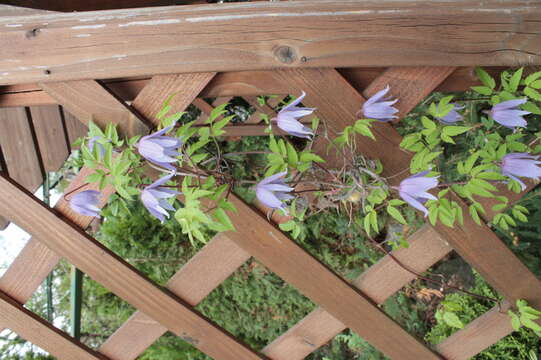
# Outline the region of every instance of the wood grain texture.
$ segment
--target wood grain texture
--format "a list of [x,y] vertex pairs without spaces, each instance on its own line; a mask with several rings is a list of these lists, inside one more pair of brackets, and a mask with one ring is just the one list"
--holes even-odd
[[66,130],[67,130],[70,148],[73,143],[79,138],[87,136],[88,132],[88,127],[81,121],[65,109],[63,109],[63,113],[65,122]]
[[24,108],[9,108],[7,109],[0,109],[0,143],[9,175],[12,178],[30,191],[35,192],[41,184],[43,180],[36,149],[30,127],[26,112]]
[[82,80],[78,81],[39,84],[47,93],[53,97],[72,114],[81,121],[86,124],[91,120],[103,128],[110,122],[117,124],[120,133],[126,135],[131,136],[142,133],[146,129],[146,125],[136,118],[127,110],[127,106],[115,97],[100,84],[93,80]]
[[[322,308],[317,308],[285,333],[264,348],[263,353],[275,360],[301,360],[317,349],[325,344],[341,332],[347,328],[344,324]],[[400,266],[390,256],[386,256],[368,269],[351,284],[356,287],[376,303],[381,303],[416,277]],[[431,227],[425,226],[408,238],[409,248],[403,248],[392,253],[403,265],[417,272],[423,272],[447,254],[452,250]]]
[[99,354],[69,336],[48,323],[37,315],[28,310],[11,298],[4,292],[0,292],[0,326],[4,326],[10,329],[25,339],[47,351],[53,356],[60,360],[108,360],[105,356]]
[[384,72],[373,81],[370,84],[367,88],[362,91],[363,96],[368,99],[377,92],[389,85],[390,89],[388,96],[399,99],[395,106],[400,111],[396,114],[400,118],[406,116],[420,101],[426,97],[452,73],[457,68],[450,67],[394,67],[390,68]]
[[[244,263],[249,259],[250,255],[236,245],[223,234],[216,236],[169,280],[167,288],[189,304],[195,306],[205,298],[213,289],[217,287]],[[129,318],[100,348],[100,352],[116,360],[133,360],[168,330],[164,327],[143,313],[138,311]]]
[[63,220],[13,181],[2,176],[0,180],[0,200],[3,204],[2,215],[8,214],[27,231],[35,236],[39,236],[41,242],[76,266],[90,277],[112,291],[118,296],[167,327],[170,331],[186,340],[203,352],[217,360],[264,359],[220,329],[194,310],[193,308],[170,293],[162,290],[132,267],[72,223]]
[[447,360],[467,360],[495,343],[502,338],[513,332],[510,319],[506,312],[509,304],[502,304],[502,308],[495,307],[471,322],[462,329],[447,338],[436,346],[437,351],[443,355]]
[[54,171],[58,171],[65,161],[69,154],[68,150],[69,148],[66,142],[59,106],[57,105],[50,105],[48,106],[30,107],[30,112],[38,144],[40,149],[40,153],[45,172],[49,172]]
[[539,36],[541,9],[525,0],[513,0],[480,6],[478,1],[423,2],[422,6],[416,0],[396,1],[317,0],[309,1],[266,2],[115,10],[92,13],[56,14],[6,18],[0,19],[0,46],[4,49],[0,64],[0,84],[108,78],[157,74],[220,71],[257,70],[296,67],[415,66],[529,65],[541,63]]
[[[6,293],[18,302],[23,304],[29,300],[33,294],[60,260],[60,256],[45,245],[41,240],[39,236],[33,236],[28,242],[0,279],[0,290]],[[84,216],[72,211],[67,201],[61,198],[55,207],[56,213],[66,219],[68,219],[83,229],[87,227],[93,219],[92,217]],[[79,187],[84,184],[84,179],[94,171],[84,167],[71,183],[64,193],[67,194],[73,191],[72,196],[78,191],[89,190],[89,189],[98,190],[98,186],[94,185],[90,185],[75,191]],[[109,185],[102,192],[98,206],[102,208],[113,191]]]
[[[285,93],[290,90],[288,85],[277,80],[271,71],[243,71],[239,72],[230,72],[218,73],[201,93],[201,97],[246,96],[253,96]],[[36,84],[20,84],[0,87],[0,107],[30,106],[35,105],[57,104],[56,100],[45,92]],[[472,86],[481,84],[474,73],[473,67],[459,67],[434,90],[444,92],[463,91]],[[120,79],[104,80],[103,85],[112,92],[125,101],[132,101],[150,80],[150,78],[136,78],[134,79]],[[339,69],[340,74],[361,94],[386,68],[364,68],[347,68]],[[499,76],[500,72],[507,68],[501,67],[486,67],[487,72],[494,76]],[[525,72],[532,69],[536,67],[526,67]]]
[[162,108],[165,100],[171,96],[174,96],[171,102],[171,114],[176,112],[183,111],[189,106],[204,88],[214,77],[216,73],[195,73],[193,74],[163,75],[154,76],[150,82],[144,87],[132,104],[132,108],[154,126],[158,125],[158,121],[155,117]]
[[275,226],[268,222],[263,215],[254,213],[254,209],[236,197],[229,197],[239,212],[230,214],[231,220],[240,231],[225,232],[229,238],[275,273],[323,308],[381,351],[391,358],[410,359],[440,359],[438,356],[409,334],[388,317],[370,300],[310,255],[285,235]]

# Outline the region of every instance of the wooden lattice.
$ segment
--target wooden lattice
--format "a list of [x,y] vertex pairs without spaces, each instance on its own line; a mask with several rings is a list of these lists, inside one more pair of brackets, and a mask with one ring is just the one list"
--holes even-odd
[[[29,231],[33,237],[0,280],[0,328],[8,328],[61,359],[134,359],[167,331],[171,331],[213,358],[225,360],[254,359],[302,359],[346,328],[351,329],[393,359],[468,359],[513,331],[509,319],[501,309],[494,308],[436,346],[435,351],[410,335],[386,315],[377,306],[413,279],[413,275],[387,256],[349,284],[311,256],[274,225],[258,210],[233,197],[238,213],[230,215],[238,231],[219,234],[170,280],[165,291],[152,283],[84,232],[91,219],[72,212],[63,199],[52,210],[31,195],[24,184],[2,175],[0,179],[1,214]],[[68,71],[55,79],[68,81],[46,82],[34,87],[33,104],[58,103],[83,122],[94,121],[102,125],[113,120],[126,135],[142,134],[155,124],[155,117],[164,99],[175,92],[172,111],[183,111],[192,103],[206,114],[218,103],[234,96],[241,96],[258,110],[247,124],[231,126],[227,136],[263,135],[257,112],[273,116],[273,107],[260,106],[255,99],[258,95],[307,93],[304,103],[317,108],[317,114],[335,133],[355,121],[355,114],[366,99],[385,86],[390,85],[402,118],[430,93],[459,72],[455,67],[425,67],[421,61],[407,63],[416,67],[392,67],[381,73],[372,69],[352,69],[340,72],[332,67],[340,65],[363,65],[348,59],[323,60],[325,68],[300,68],[235,72],[206,72],[148,76],[152,64],[139,73],[116,69],[111,76],[142,75],[146,71],[147,78],[130,80],[139,90],[131,103],[112,89],[119,83],[103,84]],[[304,319],[258,353],[238,341],[197,312],[193,307],[252,256],[258,260],[320,306]],[[58,262],[63,257],[139,310],[95,352],[55,328],[22,307]],[[541,307],[541,282],[527,269],[486,225],[479,226],[466,216],[463,226],[453,228],[426,225],[408,238],[411,247],[393,252],[393,256],[415,272],[423,272],[453,249],[468,262],[510,303],[524,298],[534,307]],[[358,151],[367,156],[381,159],[387,174],[400,174],[409,165],[410,154],[399,149],[401,138],[391,124],[379,123],[374,128],[377,142],[366,140],[358,144]],[[18,78],[11,74],[5,75],[5,83],[46,80],[47,76],[29,71]],[[13,85],[11,104],[30,105],[28,92],[17,92],[17,88],[30,85]],[[81,185],[91,170],[83,168],[66,191],[71,191]],[[337,10],[324,1],[318,21],[340,15],[326,14]],[[353,3],[345,1],[343,5],[344,16],[361,16]],[[223,70],[229,63],[217,67],[188,65],[187,71]],[[275,64],[267,61],[256,67],[251,60],[238,69],[267,68]],[[286,52],[276,54],[284,67],[289,65]],[[439,57],[431,64],[449,64],[454,60]],[[332,162],[322,146],[315,145],[321,156]],[[318,10],[317,2],[301,2],[314,11]],[[88,21],[87,29],[99,29],[98,24]],[[512,202],[518,196],[502,189]],[[487,209],[491,209],[490,200],[479,200]],[[390,11],[386,4],[380,9],[376,5],[373,11]],[[70,20],[58,25],[60,30],[71,25]],[[391,178],[394,186],[402,179],[399,175]],[[112,189],[105,189],[103,200],[112,194]],[[263,14],[266,7],[260,7],[253,14]],[[502,57],[493,63],[507,65]],[[533,14],[539,21],[539,10]],[[216,99],[212,104],[204,99]]]

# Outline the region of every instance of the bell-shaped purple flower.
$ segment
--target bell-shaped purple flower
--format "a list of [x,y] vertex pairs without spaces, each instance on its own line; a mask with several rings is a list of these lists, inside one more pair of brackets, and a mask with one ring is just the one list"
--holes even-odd
[[294,197],[287,193],[295,189],[291,187],[287,186],[282,178],[287,174],[287,170],[283,172],[279,173],[268,177],[259,182],[256,186],[256,196],[259,201],[266,206],[273,209],[281,209],[287,216],[288,212],[283,201],[288,200]]
[[157,165],[170,170],[174,170],[176,168],[171,164],[177,161],[176,157],[181,154],[177,151],[182,144],[183,143],[177,138],[169,136],[163,136],[174,127],[172,125],[152,134],[142,137],[139,141],[137,146],[140,154],[147,160]]
[[438,186],[438,177],[424,177],[430,171],[425,171],[420,173],[419,173],[402,180],[398,188],[400,197],[410,205],[415,208],[423,212],[425,217],[428,216],[428,210],[423,204],[427,199],[438,200],[435,196],[427,192],[429,190]]
[[361,111],[364,117],[370,119],[375,119],[384,122],[390,121],[397,118],[396,114],[399,110],[392,106],[399,100],[397,99],[392,100],[388,98],[386,99],[384,98],[390,89],[389,85],[385,89],[381,90],[368,99],[362,106]]
[[306,94],[302,92],[301,96],[294,101],[282,108],[274,119],[277,123],[277,126],[282,130],[293,136],[310,139],[314,135],[311,129],[303,125],[298,119],[305,116],[310,115],[314,112],[315,108],[296,107],[302,101]]
[[492,109],[488,111],[484,111],[498,123],[508,128],[513,129],[516,127],[527,127],[527,121],[522,117],[531,113],[529,111],[518,110],[518,106],[527,102],[527,98],[522,99],[517,99],[505,101],[498,104],[494,105]]
[[69,202],[70,208],[74,211],[82,215],[95,217],[99,216],[101,210],[98,206],[99,202],[99,197],[100,193],[95,190],[84,190],[72,196]]
[[457,112],[460,110],[464,109],[464,106],[458,106],[455,104],[451,104],[453,107],[449,112],[448,114],[442,117],[436,119],[441,123],[447,125],[452,125],[457,122],[462,120],[463,116]]
[[170,174],[159,179],[144,189],[141,193],[141,199],[144,205],[151,214],[163,223],[169,216],[168,210],[172,211],[176,210],[165,200],[180,193],[175,190],[162,186],[174,176],[174,174]]
[[541,161],[538,162],[539,156],[535,156],[528,153],[510,153],[503,157],[500,165],[502,174],[516,181],[521,185],[521,189],[525,191],[526,185],[517,177],[524,177],[538,180],[541,176],[541,167],[539,167]]

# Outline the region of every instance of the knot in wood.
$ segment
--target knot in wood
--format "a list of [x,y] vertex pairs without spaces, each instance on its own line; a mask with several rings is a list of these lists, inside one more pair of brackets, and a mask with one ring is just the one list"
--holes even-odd
[[297,60],[297,56],[294,49],[288,46],[279,46],[274,52],[275,55],[278,60],[283,63],[290,64],[296,61]]
[[40,30],[39,28],[33,28],[35,29],[28,30],[25,35],[27,39],[30,39],[37,36],[39,34]]

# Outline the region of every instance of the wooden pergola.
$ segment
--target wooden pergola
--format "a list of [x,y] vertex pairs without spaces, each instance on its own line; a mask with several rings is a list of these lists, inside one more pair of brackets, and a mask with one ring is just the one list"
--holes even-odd
[[[0,280],[0,328],[8,328],[60,359],[134,359],[168,330],[215,359],[302,359],[348,327],[392,359],[468,359],[513,331],[507,314],[497,306],[433,348],[407,333],[377,306],[416,277],[386,256],[350,284],[315,259],[254,208],[233,196],[238,212],[230,214],[237,231],[218,234],[171,279],[164,291],[84,232],[91,219],[72,212],[63,199],[52,210],[32,195],[48,158],[47,170],[58,168],[67,155],[65,144],[59,147],[54,142],[82,134],[75,121],[115,122],[125,135],[143,134],[156,124],[155,116],[165,99],[174,92],[173,111],[181,111],[193,103],[207,114],[216,104],[203,99],[241,96],[253,104],[257,95],[307,93],[306,101],[335,133],[355,121],[355,114],[367,97],[389,84],[402,118],[433,90],[464,90],[475,82],[471,66],[529,66],[541,64],[541,5],[532,1],[415,1],[298,0],[292,1],[189,5],[68,13],[11,8],[0,19],[0,129],[0,144],[5,157],[0,183],[0,214],[32,234],[32,238]],[[320,306],[258,354],[194,310],[194,306],[252,256]],[[488,227],[465,217],[463,226],[452,228],[427,225],[409,237],[410,247],[393,252],[393,256],[416,272],[423,272],[454,249],[510,303],[523,298],[532,306],[541,309],[541,283]],[[62,257],[139,310],[95,352],[46,322],[23,306]],[[399,149],[401,137],[391,124],[379,123],[374,129],[377,141],[359,141],[358,152],[381,160],[387,174],[397,174],[406,168],[412,155]],[[249,122],[227,128],[227,135],[244,136],[265,134],[256,116]],[[83,168],[66,191],[76,189],[93,170]],[[28,168],[20,168],[13,159],[24,148]],[[487,219],[491,219],[491,199],[483,199]],[[47,10],[66,10],[66,2],[59,1]],[[272,105],[259,105],[258,111],[272,115]],[[520,195],[506,193],[512,203]],[[19,144],[9,143],[20,135]],[[136,1],[138,7],[151,1]],[[320,155],[332,161],[321,148]],[[104,199],[113,192],[106,188]]]

